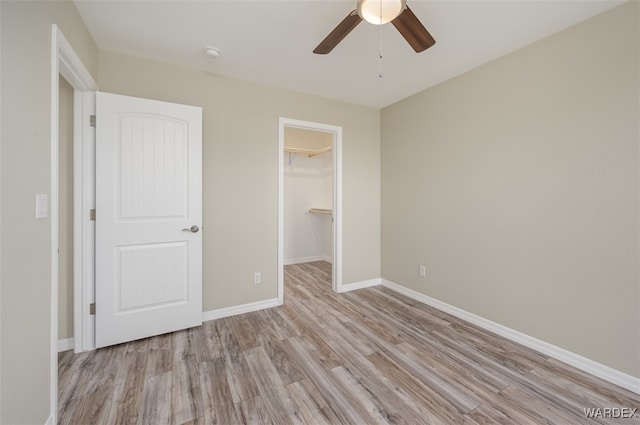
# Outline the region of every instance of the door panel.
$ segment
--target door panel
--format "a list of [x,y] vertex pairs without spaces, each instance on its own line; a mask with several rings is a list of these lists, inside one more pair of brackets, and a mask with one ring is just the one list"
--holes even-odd
[[96,347],[105,346],[200,325],[202,314],[201,231],[190,232],[191,225],[201,227],[201,108],[97,92],[96,105],[97,116],[96,167]]
[[188,274],[184,272],[187,268],[187,256],[188,250],[186,241],[177,243],[149,245],[136,245],[117,248],[116,269],[120,271],[116,278],[117,303],[116,308],[116,313],[125,313],[148,308],[182,303],[188,301]]
[[121,188],[118,199],[121,220],[133,219],[170,218],[186,218],[188,194],[186,190],[187,174],[187,161],[188,123],[164,118],[123,114],[120,118],[121,136],[119,158],[120,165]]

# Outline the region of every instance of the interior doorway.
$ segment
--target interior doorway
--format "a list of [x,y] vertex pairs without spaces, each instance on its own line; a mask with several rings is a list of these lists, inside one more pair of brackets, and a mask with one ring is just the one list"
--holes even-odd
[[[50,417],[47,423],[57,423],[57,382],[58,368],[57,355],[58,351],[59,301],[58,297],[60,260],[59,255],[59,224],[60,207],[59,203],[60,157],[59,135],[60,117],[60,76],[73,88],[73,155],[74,159],[73,208],[73,215],[76,219],[81,214],[83,206],[77,200],[82,188],[78,184],[78,177],[82,176],[82,170],[77,168],[77,158],[85,154],[82,144],[91,142],[89,116],[93,112],[86,107],[87,99],[99,88],[87,69],[57,26],[52,23],[51,30],[51,71],[50,76],[51,138],[50,189],[51,275],[50,366]],[[73,298],[79,297],[78,282],[83,277],[82,261],[79,261],[79,241],[86,233],[82,227],[78,227],[78,220],[74,220],[73,230],[66,233],[73,236]],[[76,316],[74,311],[74,339],[76,346],[78,337]],[[82,183],[88,185],[90,181]]]
[[285,127],[285,135],[284,202],[284,266],[321,261],[333,264],[333,234],[332,230],[333,214],[333,134],[331,133],[293,127]]
[[298,264],[309,264],[308,271],[320,273],[331,273],[331,289],[339,293],[342,286],[342,277],[341,168],[342,128],[336,126],[296,120],[280,118],[278,240],[278,298],[280,303],[284,303],[284,267]]

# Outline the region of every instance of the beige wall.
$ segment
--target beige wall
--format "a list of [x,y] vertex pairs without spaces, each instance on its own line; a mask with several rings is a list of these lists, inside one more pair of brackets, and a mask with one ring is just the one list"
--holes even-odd
[[304,149],[317,150],[325,148],[333,144],[333,133],[304,129],[293,127],[285,127],[284,131],[285,147],[288,147]]
[[73,111],[73,89],[64,78],[60,76],[59,93],[59,219],[59,236],[58,311],[58,340],[73,338],[73,217]]
[[[275,298],[277,294],[277,237],[278,119],[284,117],[343,126],[343,281],[349,283],[380,277],[380,206],[379,111],[373,109],[238,81],[206,73],[117,54],[100,52],[98,83],[103,91],[199,106],[203,107],[203,264],[203,307],[205,311]],[[262,282],[259,286],[252,283],[253,272],[262,272]]]
[[1,386],[2,390],[0,424],[44,424],[50,412],[50,379],[51,278],[50,219],[34,220],[35,193],[50,194],[50,161],[51,157],[50,103],[51,81],[50,74],[51,24],[56,23],[90,71],[96,76],[97,62],[97,49],[71,2],[11,2],[1,1],[1,14],[2,90],[0,98],[2,114],[0,130],[2,143],[1,172],[1,255],[2,305],[0,322],[2,342]]
[[[631,2],[384,109],[381,116],[382,140],[382,276],[386,279],[640,378],[639,207],[639,60],[638,3]],[[418,278],[418,265],[427,267],[427,279]]]

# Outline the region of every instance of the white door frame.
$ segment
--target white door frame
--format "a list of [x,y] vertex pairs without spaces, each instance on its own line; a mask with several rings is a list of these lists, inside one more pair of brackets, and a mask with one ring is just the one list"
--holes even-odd
[[342,158],[342,127],[331,125],[280,117],[279,122],[279,128],[278,203],[278,282],[277,295],[280,306],[284,301],[284,172],[284,127],[291,127],[309,130],[328,132],[333,134],[333,239],[333,249],[332,285],[334,292],[342,292],[342,168],[341,164]]
[[74,153],[73,157],[74,169],[74,254],[73,314],[74,320],[74,353],[95,349],[95,316],[90,313],[90,304],[95,302],[95,222],[90,215],[90,211],[95,208],[95,128],[90,125],[90,116],[95,114],[95,106],[96,91],[76,91],[74,93]]
[[[51,185],[50,191],[51,261],[51,290],[50,369],[50,415],[46,424],[57,424],[57,382],[58,364],[57,360],[58,338],[58,266],[59,256],[58,252],[59,236],[58,232],[59,200],[59,181],[58,177],[59,163],[58,151],[59,147],[58,133],[59,129],[59,78],[61,74],[74,90],[74,150],[84,134],[77,126],[82,125],[82,117],[78,117],[78,109],[83,103],[77,101],[88,92],[95,92],[98,88],[96,83],[78,56],[57,26],[53,23],[51,33],[51,72],[50,76],[51,92],[51,173],[50,177]],[[74,245],[74,290],[76,289],[77,267],[82,265],[77,257],[78,245]],[[77,213],[76,198],[76,182],[74,182],[74,213]],[[78,242],[77,226],[74,222],[74,243]],[[74,151],[74,171],[77,159]]]

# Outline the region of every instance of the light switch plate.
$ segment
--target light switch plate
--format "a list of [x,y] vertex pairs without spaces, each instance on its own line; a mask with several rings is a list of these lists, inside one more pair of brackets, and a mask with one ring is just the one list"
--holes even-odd
[[35,219],[43,219],[47,218],[48,214],[48,198],[46,194],[36,194]]

